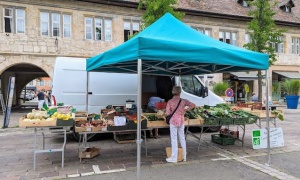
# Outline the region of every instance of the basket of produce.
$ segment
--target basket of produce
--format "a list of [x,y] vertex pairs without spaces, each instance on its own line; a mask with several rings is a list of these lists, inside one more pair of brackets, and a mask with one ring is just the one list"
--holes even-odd
[[155,113],[145,113],[141,115],[147,120],[147,127],[149,128],[162,127],[166,127],[170,125],[166,124],[165,117],[166,116]]
[[212,142],[214,142],[221,145],[225,146],[226,145],[234,145],[236,138],[231,137],[233,136],[222,134],[214,134],[210,136],[212,137],[211,138]]

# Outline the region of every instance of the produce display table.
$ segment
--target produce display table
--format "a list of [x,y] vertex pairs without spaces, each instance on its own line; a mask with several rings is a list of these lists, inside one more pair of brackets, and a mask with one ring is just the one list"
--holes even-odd
[[[255,110],[251,111],[248,111],[251,113],[258,116],[259,118],[258,124],[259,123],[258,125],[256,122],[256,124],[260,129],[261,127],[261,122],[262,120],[266,120],[266,110]],[[270,121],[276,128],[276,119],[277,119],[275,114],[272,114],[270,111],[269,115]],[[280,111],[281,113],[283,112],[281,111]]]
[[[67,126],[58,127],[58,126],[55,127],[51,126],[47,127],[45,126],[43,127],[25,127],[28,128],[33,128],[34,130],[34,139],[35,137],[34,144],[34,160],[33,165],[34,171],[36,168],[36,155],[42,153],[62,152],[61,163],[62,169],[64,166],[64,155],[66,144],[66,130],[71,128]],[[61,148],[51,148],[45,149],[45,138],[48,138],[46,137],[45,136],[45,132],[56,133],[63,133],[64,139],[64,141]],[[41,132],[43,138],[42,141],[42,149],[39,149],[37,146],[37,137],[38,131]]]

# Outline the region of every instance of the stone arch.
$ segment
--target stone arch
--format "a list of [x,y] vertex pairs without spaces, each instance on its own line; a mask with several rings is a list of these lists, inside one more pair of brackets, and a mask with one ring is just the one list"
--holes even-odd
[[[22,64],[28,64],[37,67],[41,69],[46,73],[47,73],[50,78],[54,77],[53,76],[53,72],[54,62],[53,64],[43,63],[43,61],[40,61],[36,59],[32,59],[27,61],[21,61],[13,59],[9,60],[10,59],[6,60],[1,63],[0,64],[0,75],[4,72],[11,67]],[[29,59],[28,57],[27,59]]]
[[52,78],[53,76],[53,68],[55,63],[55,59],[51,57],[51,58],[47,57],[15,56],[7,56],[4,60],[0,61],[0,65],[1,87],[1,91],[5,97],[7,93],[7,88],[9,76],[13,76],[16,77],[15,92],[14,100],[13,101],[13,105],[19,105],[19,94],[20,96],[22,90],[26,85],[28,83],[32,80],[41,77],[48,77]]

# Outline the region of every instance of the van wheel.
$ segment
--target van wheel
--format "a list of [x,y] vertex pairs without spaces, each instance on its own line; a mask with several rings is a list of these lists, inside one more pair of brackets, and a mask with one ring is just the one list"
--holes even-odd
[[212,127],[206,127],[205,131],[206,129],[206,132],[218,132],[221,128],[223,126],[214,126]]
[[[73,130],[72,133],[73,131],[73,136],[78,142],[79,140],[79,133],[78,133]],[[96,134],[88,134],[87,137],[87,141],[91,140]]]

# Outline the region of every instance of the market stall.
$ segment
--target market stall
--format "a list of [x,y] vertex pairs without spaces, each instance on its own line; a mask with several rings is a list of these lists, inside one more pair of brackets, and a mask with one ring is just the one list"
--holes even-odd
[[[138,73],[138,95],[137,108],[141,106],[141,96],[142,74],[174,76],[231,72],[237,71],[268,70],[268,55],[254,52],[224,43],[200,33],[176,19],[168,13],[150,26],[128,41],[117,47],[91,58],[87,60],[87,71],[111,72],[126,73]],[[137,179],[140,178],[141,127],[141,109],[138,108],[137,115],[138,119],[137,134]]]
[[[71,114],[73,109],[72,106],[60,106],[54,107],[54,106],[49,109],[41,111],[38,111],[34,109],[29,113],[19,119],[19,127],[33,129],[34,133],[34,154],[33,165],[34,171],[36,168],[36,160],[37,154],[48,153],[61,152],[61,166],[64,167],[64,157],[67,138],[66,136],[67,130],[73,127],[74,121]],[[46,134],[50,134],[53,133],[62,133],[64,140],[62,146],[58,148],[54,147],[50,147],[46,146],[47,144],[45,140],[46,138]],[[38,140],[38,136],[39,132],[42,136],[42,145],[39,145]]]

